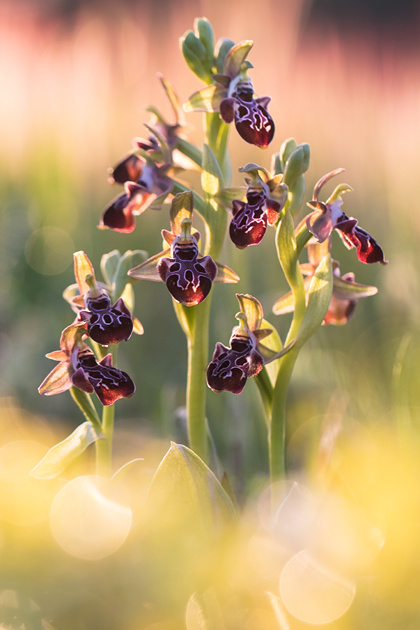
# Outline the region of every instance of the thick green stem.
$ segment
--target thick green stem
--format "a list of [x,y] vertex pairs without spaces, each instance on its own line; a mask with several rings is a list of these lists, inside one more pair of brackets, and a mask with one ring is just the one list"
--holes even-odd
[[188,435],[190,448],[204,460],[208,462],[208,441],[206,421],[206,371],[208,360],[209,319],[211,300],[209,295],[204,301],[196,306],[187,308],[194,308],[194,321],[188,337],[188,365],[187,388],[187,411]]
[[[96,468],[97,474],[107,477],[110,477],[112,472],[112,449],[115,413],[115,405],[113,404],[108,406],[103,407],[101,431],[104,437],[96,441]],[[113,357],[113,364],[115,364],[117,351],[117,345],[113,345],[109,347]]]
[[112,447],[115,411],[115,405],[113,404],[103,408],[102,421],[102,433],[105,437],[96,441],[96,468],[97,474],[107,477],[111,477],[112,467]]
[[74,387],[70,387],[70,393],[73,399],[80,409],[85,417],[93,426],[98,433],[101,433],[102,431],[101,423],[99,417],[90,397],[89,394]]

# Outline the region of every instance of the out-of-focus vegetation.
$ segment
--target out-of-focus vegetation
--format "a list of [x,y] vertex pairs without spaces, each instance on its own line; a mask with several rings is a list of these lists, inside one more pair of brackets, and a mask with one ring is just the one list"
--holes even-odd
[[[420,297],[417,275],[420,228],[416,204],[420,146],[420,47],[413,28],[375,31],[371,23],[335,24],[302,2],[234,2],[138,2],[122,5],[83,5],[70,16],[53,12],[49,6],[2,2],[0,26],[1,247],[0,302],[1,403],[0,414],[0,621],[5,628],[171,629],[184,627],[187,608],[192,629],[195,611],[207,606],[224,611],[218,628],[302,628],[335,613],[311,609],[310,576],[318,573],[302,554],[307,549],[321,562],[326,601],[337,601],[336,588],[351,608],[329,627],[348,629],[417,629],[420,618],[418,602],[420,497],[418,487],[419,462],[418,327]],[[277,132],[270,149],[258,154],[234,135],[229,139],[234,167],[253,161],[269,167],[271,155],[287,136],[312,145],[307,197],[321,175],[341,165],[354,192],[345,198],[345,208],[379,241],[390,263],[386,268],[362,265],[338,243],[342,272],[354,270],[358,281],[379,286],[378,296],[359,302],[354,318],[344,327],[324,327],[299,359],[289,402],[289,467],[308,491],[292,485],[282,488],[283,514],[276,526],[263,520],[260,493],[266,473],[265,431],[253,382],[240,397],[209,393],[208,416],[220,456],[246,517],[234,535],[229,525],[217,541],[191,537],[185,513],[164,521],[145,505],[146,489],[171,440],[185,443],[183,416],[186,351],[169,296],[159,284],[139,282],[136,286],[136,312],[146,332],[121,350],[122,365],[137,382],[136,396],[118,404],[116,432],[117,465],[135,457],[144,459],[125,475],[126,497],[113,488],[107,504],[95,512],[95,486],[86,484],[86,505],[94,505],[88,529],[104,519],[114,523],[109,550],[101,561],[75,555],[57,533],[57,493],[65,481],[29,481],[28,473],[48,448],[80,422],[68,394],[50,398],[40,397],[36,389],[51,367],[44,354],[58,348],[59,333],[74,317],[60,294],[73,280],[72,253],[84,249],[96,267],[104,251],[142,248],[152,254],[161,249],[160,229],[169,227],[165,211],[142,214],[132,235],[97,230],[100,213],[116,192],[107,183],[107,168],[130,148],[132,137],[144,135],[145,106],[167,107],[155,72],[160,71],[175,85],[183,102],[198,87],[177,53],[179,39],[199,12],[208,16],[218,36],[253,40],[254,85],[259,94],[269,94]],[[274,301],[287,290],[278,265],[270,232],[260,246],[244,251],[226,249],[224,261],[242,277],[236,290],[258,296],[267,318],[281,330],[282,319],[269,314]],[[237,306],[232,289],[217,285],[212,308],[212,342],[228,340]],[[187,120],[192,139],[201,142],[201,117],[192,115]],[[89,453],[67,478],[90,471]],[[76,545],[88,535],[75,527]],[[126,509],[114,509],[115,491]],[[234,184],[242,185],[242,176],[234,170]],[[305,577],[293,583],[293,570]]]

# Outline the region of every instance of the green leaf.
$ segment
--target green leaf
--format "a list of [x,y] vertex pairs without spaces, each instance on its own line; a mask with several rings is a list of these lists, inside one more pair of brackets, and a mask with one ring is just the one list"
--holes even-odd
[[307,307],[302,321],[297,334],[297,345],[302,346],[318,329],[321,325],[327,312],[331,300],[333,284],[333,277],[332,270],[331,255],[327,254],[322,260],[318,266],[309,286],[309,293]]
[[[114,273],[112,284],[112,296],[114,301],[121,297],[125,291],[125,288],[130,281],[128,275],[128,271],[133,267],[145,261],[148,257],[148,253],[143,250],[127,250],[120,258]],[[128,308],[133,311],[133,309],[127,304]]]
[[253,41],[249,40],[244,40],[233,46],[228,52],[226,56],[223,70],[223,74],[227,75],[232,79],[236,77],[240,73],[242,65],[244,62],[253,45]]
[[202,187],[205,194],[205,198],[213,198],[223,186],[223,176],[219,165],[210,147],[206,143],[203,146],[203,157],[201,183]]
[[[281,339],[276,329],[271,323],[264,319],[263,318],[261,326],[263,328],[269,328],[272,332],[264,341],[264,346],[276,353],[278,353],[282,350],[283,346]],[[277,361],[273,361],[265,365],[265,366],[271,382],[274,387],[276,380],[280,363]]]
[[51,448],[37,465],[31,470],[30,475],[38,479],[51,479],[58,476],[80,455],[86,450],[88,446],[104,436],[97,433],[90,422],[84,422],[75,429],[75,431],[65,439]]
[[118,265],[121,256],[120,252],[116,248],[110,252],[105,254],[102,256],[100,266],[102,275],[105,281],[108,286],[112,286],[114,275]]
[[293,219],[289,211],[286,211],[278,229],[276,243],[278,256],[286,278],[291,288],[296,287],[298,283],[297,258],[297,248],[296,244]]
[[188,31],[180,40],[182,53],[187,64],[194,74],[207,83],[209,79],[209,74],[206,68],[206,49],[202,43],[192,31]]
[[177,150],[188,158],[200,167],[201,167],[202,163],[202,153],[199,147],[189,142],[183,138],[178,138],[176,146]]
[[185,446],[173,443],[161,462],[155,474],[149,492],[148,503],[152,509],[157,511],[161,526],[163,521],[170,524],[179,524],[186,523],[195,530],[197,529],[212,536],[219,533],[221,529],[232,524],[235,520],[235,509],[229,497],[213,473],[201,459],[191,450]]

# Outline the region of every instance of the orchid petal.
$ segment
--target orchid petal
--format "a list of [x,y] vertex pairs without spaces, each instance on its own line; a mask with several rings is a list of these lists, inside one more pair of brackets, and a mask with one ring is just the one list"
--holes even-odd
[[243,64],[253,45],[253,41],[249,40],[244,40],[231,47],[227,53],[225,58],[223,70],[223,74],[226,75],[232,79],[236,77],[240,72]]
[[185,192],[182,192],[175,195],[172,201],[170,212],[171,231],[173,235],[177,236],[182,233],[182,223],[184,219],[192,220],[193,208],[193,194],[190,190]]
[[159,282],[163,280],[162,279],[157,269],[157,265],[161,259],[170,255],[170,249],[166,249],[150,258],[146,261],[129,270],[128,273],[129,276],[138,279],[142,279]]
[[210,113],[218,112],[221,100],[227,96],[227,91],[223,86],[212,84],[194,93],[187,102],[183,106],[185,112],[193,112],[202,111]]
[[69,366],[68,362],[63,361],[54,367],[41,384],[38,389],[39,393],[44,394],[48,396],[58,394],[68,390],[72,385],[69,374]]
[[89,291],[90,287],[86,280],[89,277],[95,281],[95,274],[93,266],[91,262],[87,256],[83,251],[78,251],[73,255],[74,261],[74,272],[76,281],[79,288],[80,295],[83,295]]
[[217,274],[213,281],[221,283],[237,283],[240,279],[236,272],[226,265],[216,262],[217,270]]

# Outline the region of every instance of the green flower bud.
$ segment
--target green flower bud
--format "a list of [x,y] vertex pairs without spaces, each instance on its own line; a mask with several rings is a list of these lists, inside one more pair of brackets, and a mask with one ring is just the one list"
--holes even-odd
[[284,176],[283,181],[292,189],[298,177],[304,173],[309,168],[310,148],[308,144],[303,144],[298,146],[297,146],[288,159],[285,165]]
[[183,38],[180,39],[182,53],[187,64],[194,74],[207,83],[210,81],[210,75],[206,68],[206,49],[202,43],[192,31],[188,31]]
[[212,27],[209,21],[205,18],[197,18],[194,23],[194,29],[200,41],[203,45],[206,51],[206,56],[210,66],[214,64],[214,35]]
[[278,154],[280,162],[280,168],[281,168],[280,172],[284,173],[285,166],[287,161],[297,146],[297,144],[294,138],[288,138],[281,145],[279,154]]

